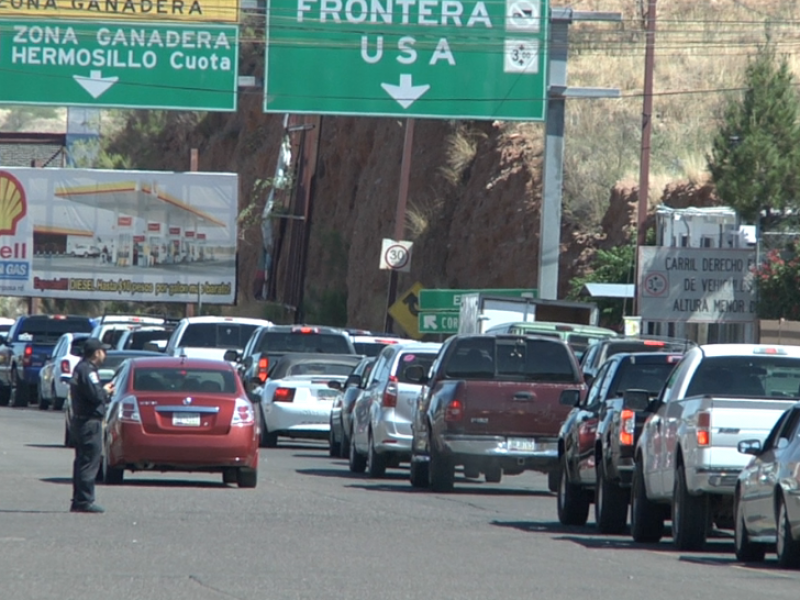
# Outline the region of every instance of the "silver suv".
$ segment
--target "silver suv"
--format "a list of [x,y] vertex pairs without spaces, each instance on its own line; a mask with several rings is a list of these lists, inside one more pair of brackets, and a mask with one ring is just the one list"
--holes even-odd
[[361,394],[356,401],[352,416],[352,435],[349,452],[349,464],[351,472],[360,473],[367,470],[369,477],[382,477],[387,467],[410,461],[412,436],[411,426],[421,385],[410,381],[406,375],[408,368],[413,366],[422,367],[427,374],[442,344],[411,342],[390,345],[384,348],[379,355]]

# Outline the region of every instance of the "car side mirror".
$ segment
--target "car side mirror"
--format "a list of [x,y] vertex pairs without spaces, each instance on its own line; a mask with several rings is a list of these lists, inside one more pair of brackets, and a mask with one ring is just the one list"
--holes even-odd
[[646,411],[650,406],[650,395],[647,390],[637,389],[624,390],[623,397],[623,409],[632,410],[636,412]]
[[762,444],[760,440],[754,439],[749,440],[745,440],[741,441],[737,444],[737,449],[739,453],[753,455],[757,455],[761,452],[762,448]]
[[405,377],[409,382],[417,384],[424,385],[428,381],[427,375],[424,368],[420,365],[413,365],[406,368],[404,372]]
[[345,382],[344,387],[356,387],[360,386],[361,382],[361,375],[353,374],[348,376]]
[[328,388],[340,391],[343,389],[342,383],[340,381],[334,380],[330,380],[332,381],[328,381],[327,386]]
[[581,390],[577,389],[569,389],[561,391],[559,398],[559,404],[573,407],[577,406],[580,401],[581,394]]
[[237,350],[233,349],[228,349],[224,354],[223,359],[227,362],[239,362],[241,355]]

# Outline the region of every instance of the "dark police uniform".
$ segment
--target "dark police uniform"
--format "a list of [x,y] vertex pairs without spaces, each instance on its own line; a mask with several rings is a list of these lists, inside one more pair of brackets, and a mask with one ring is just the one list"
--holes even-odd
[[[109,398],[100,381],[97,367],[85,357],[76,365],[70,384],[70,389],[72,408],[71,435],[75,445],[75,458],[73,468],[73,487],[72,510],[80,510],[92,506],[95,499],[95,480],[99,470],[102,453],[102,423],[107,402]],[[107,349],[108,345],[100,345],[98,340],[93,340],[91,347],[95,349]]]

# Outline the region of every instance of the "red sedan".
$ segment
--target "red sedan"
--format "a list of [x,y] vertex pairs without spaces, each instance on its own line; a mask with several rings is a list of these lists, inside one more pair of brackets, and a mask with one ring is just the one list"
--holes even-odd
[[222,472],[224,483],[234,483],[243,488],[254,488],[257,482],[258,448],[259,435],[253,408],[233,367],[224,361],[171,357],[129,359],[121,368],[115,379],[116,389],[107,413],[103,457],[103,474],[105,483],[116,484],[122,483],[125,470],[188,471]]

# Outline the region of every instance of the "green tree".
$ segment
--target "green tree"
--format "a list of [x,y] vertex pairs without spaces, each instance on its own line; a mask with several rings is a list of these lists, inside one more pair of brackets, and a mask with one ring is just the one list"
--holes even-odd
[[[588,283],[606,283],[629,284],[634,283],[635,255],[636,246],[631,244],[614,247],[608,250],[598,250],[594,260],[593,271],[584,276],[573,279],[568,299],[575,300],[585,300],[584,286]],[[601,317],[601,325],[619,330],[621,326],[627,303],[628,313],[632,307],[630,299],[616,298],[601,298],[596,300]]]
[[800,127],[798,123],[800,104],[795,87],[795,79],[790,70],[787,57],[776,57],[773,47],[769,45],[760,48],[745,69],[745,91],[740,97],[732,98],[725,109],[723,121],[713,141],[711,154],[706,159],[720,200],[738,211],[745,222],[754,223],[763,212],[760,225],[769,231],[786,222],[786,217],[797,213],[800,206],[798,192],[800,181]]

